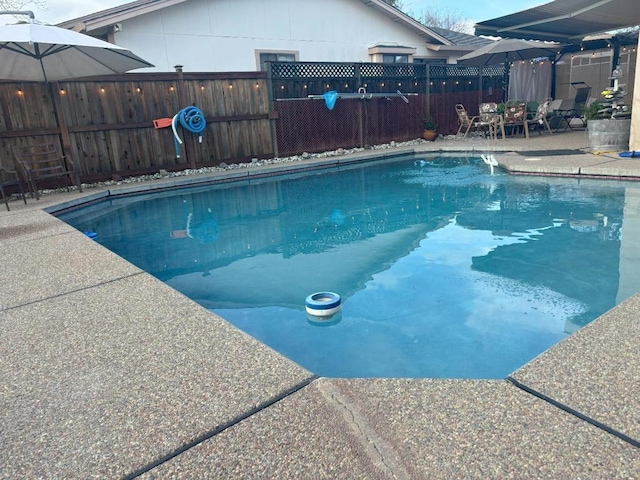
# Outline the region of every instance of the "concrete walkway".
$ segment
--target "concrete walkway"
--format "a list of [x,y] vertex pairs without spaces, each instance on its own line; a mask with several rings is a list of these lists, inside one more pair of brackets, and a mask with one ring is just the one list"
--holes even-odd
[[[332,479],[582,478],[589,479],[640,478],[640,295],[636,295],[501,381],[409,379],[319,379],[42,210],[123,191],[155,188],[180,181],[175,179],[118,188],[46,195],[39,201],[11,202],[12,212],[0,211],[0,326],[0,479],[87,479],[91,478],[196,479],[207,478]],[[522,174],[564,174],[640,178],[640,159],[619,160],[615,155],[584,155],[569,151],[586,147],[584,131],[504,141],[452,140],[323,160],[311,160],[277,168],[293,169],[408,151],[492,151],[505,169]],[[263,174],[274,166],[233,173],[237,176]],[[180,179],[191,183],[211,180],[211,176]]]

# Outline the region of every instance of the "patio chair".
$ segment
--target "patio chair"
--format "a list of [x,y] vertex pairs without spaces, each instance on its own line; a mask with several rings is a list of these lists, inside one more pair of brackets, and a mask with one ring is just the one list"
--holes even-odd
[[466,128],[463,138],[466,138],[471,129],[475,128],[477,132],[483,132],[484,135],[484,129],[488,128],[488,124],[481,122],[479,116],[469,116],[465,108],[462,104],[456,104],[455,107],[458,118],[459,127],[456,136],[460,136],[462,129]]
[[511,129],[513,133],[518,127],[522,126],[526,138],[529,139],[527,112],[527,102],[519,100],[511,100],[505,104],[504,119],[504,126]]
[[[547,115],[549,111],[550,99],[538,105],[537,109],[533,118],[527,122],[531,124],[544,127],[548,130],[551,135],[553,135],[553,132],[548,122]],[[538,128],[539,135],[544,129]]]
[[69,192],[69,181],[73,182],[82,193],[82,187],[76,170],[70,157],[62,155],[57,144],[53,143],[21,146],[13,146],[13,152],[16,163],[21,170],[30,192],[38,201],[39,197],[37,182],[41,182],[50,179],[65,179],[65,186]]
[[[573,100],[573,104],[568,108],[563,108],[556,110],[562,117],[561,122],[556,130],[557,133],[563,122],[565,125],[563,132],[569,129],[573,130],[575,128],[586,128],[586,122],[583,114],[583,110],[587,103],[591,90],[590,86],[583,82],[574,82],[570,84],[576,89],[576,94]],[[576,127],[572,126],[572,120],[578,120],[580,124]]]
[[486,123],[488,127],[490,138],[497,139],[498,129],[500,129],[503,139],[505,139],[505,134],[503,118],[499,112],[497,103],[493,102],[489,102],[480,104],[480,122]]
[[7,209],[7,211],[10,211],[7,195],[5,189],[7,187],[18,187],[23,200],[26,205],[26,199],[22,185],[22,182],[16,171],[0,166],[0,193]]
[[527,117],[529,121],[536,115],[539,106],[539,102],[535,101],[528,101],[527,104]]
[[561,113],[563,101],[560,99],[550,100],[547,111],[546,117],[550,126],[552,130],[557,132],[562,122],[562,113]]

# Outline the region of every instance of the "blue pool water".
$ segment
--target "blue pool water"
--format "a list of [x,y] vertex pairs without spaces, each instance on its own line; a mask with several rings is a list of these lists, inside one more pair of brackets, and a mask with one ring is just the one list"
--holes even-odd
[[[316,374],[329,377],[391,377],[502,378],[640,289],[640,275],[636,268],[640,251],[632,246],[638,233],[640,185],[605,181],[511,176],[498,172],[492,176],[479,157],[409,157],[304,174],[112,199],[59,216],[79,230],[98,233],[95,240]],[[342,295],[342,311],[326,323],[304,312],[305,297],[319,291],[332,291]]]

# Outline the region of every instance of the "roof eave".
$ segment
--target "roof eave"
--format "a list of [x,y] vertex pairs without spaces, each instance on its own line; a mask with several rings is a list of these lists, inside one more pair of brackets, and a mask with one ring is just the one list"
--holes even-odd
[[464,52],[469,52],[477,50],[479,48],[478,46],[464,45],[439,45],[426,43],[426,47],[428,50],[453,52],[457,51]]
[[101,29],[132,18],[185,2],[186,0],[140,0],[126,4],[67,21],[56,25],[62,28],[73,29],[77,31],[89,32]]
[[[139,0],[133,2],[60,23],[56,26],[87,32],[95,31],[132,18],[185,2],[186,0]],[[423,38],[442,43],[444,45],[452,45],[451,41],[439,35],[424,25],[381,0],[359,0],[364,4],[373,8],[396,22],[402,23],[406,27]]]

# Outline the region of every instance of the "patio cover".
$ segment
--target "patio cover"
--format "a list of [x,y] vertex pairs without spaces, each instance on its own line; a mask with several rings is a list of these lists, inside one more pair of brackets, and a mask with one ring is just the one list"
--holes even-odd
[[640,9],[637,0],[556,0],[543,5],[509,15],[481,22],[475,25],[475,35],[482,35],[564,42],[568,43],[578,41],[588,35],[605,32],[627,27],[635,26],[640,24]]

